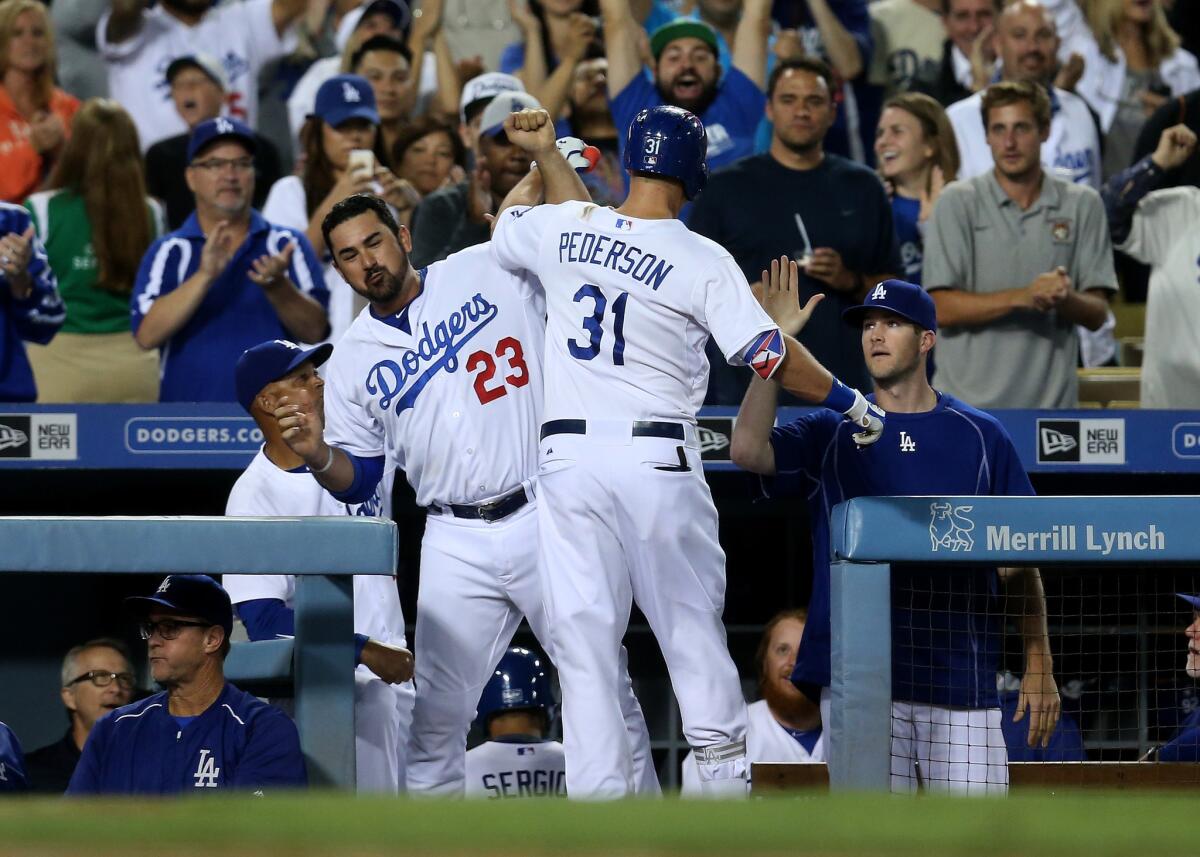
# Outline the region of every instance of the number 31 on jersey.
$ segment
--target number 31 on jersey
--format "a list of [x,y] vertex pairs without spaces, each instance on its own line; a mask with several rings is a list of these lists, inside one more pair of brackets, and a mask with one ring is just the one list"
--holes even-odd
[[[583,330],[588,336],[587,342],[582,345],[578,339],[568,339],[567,345],[570,354],[578,360],[590,361],[600,353],[605,331],[603,324],[609,304],[609,300],[598,286],[586,282],[578,289],[573,298],[574,302],[582,305],[591,300],[592,314],[583,318],[582,323]],[[612,331],[614,339],[612,350],[613,365],[624,366],[625,339],[624,334],[625,314],[629,293],[622,291],[612,303]]]

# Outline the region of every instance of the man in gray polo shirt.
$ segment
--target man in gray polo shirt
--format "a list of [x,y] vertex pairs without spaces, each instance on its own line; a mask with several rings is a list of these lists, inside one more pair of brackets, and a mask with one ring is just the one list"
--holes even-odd
[[1039,155],[1050,129],[1050,103],[1041,86],[1027,82],[1003,82],[987,88],[982,99],[983,120],[995,167],[982,175],[951,184],[940,197],[926,231],[924,283],[934,299],[942,332],[936,352],[936,387],[982,408],[1063,408],[1077,405],[1078,323],[1093,331],[1103,324],[1108,310],[1104,292],[1117,289],[1104,208],[1096,190],[1059,179],[1043,170]]

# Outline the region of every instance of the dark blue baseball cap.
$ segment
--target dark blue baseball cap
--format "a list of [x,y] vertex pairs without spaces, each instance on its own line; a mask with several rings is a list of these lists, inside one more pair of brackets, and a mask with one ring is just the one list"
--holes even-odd
[[1182,593],[1177,593],[1178,597],[1179,597],[1190,604],[1195,611],[1200,611],[1200,595],[1190,595]]
[[246,146],[251,154],[255,153],[256,143],[254,133],[248,126],[236,119],[223,116],[201,122],[192,131],[188,142],[187,159],[190,164],[200,152],[216,141],[227,138],[238,140]]
[[154,608],[163,608],[181,616],[195,617],[224,628],[227,640],[232,631],[233,615],[230,597],[224,588],[210,576],[198,574],[170,575],[163,580],[153,595],[128,597],[125,601],[126,608],[140,620],[146,618]]
[[935,305],[931,297],[921,286],[896,279],[889,279],[876,284],[868,293],[862,304],[843,310],[842,317],[847,324],[858,327],[867,311],[874,309],[886,310],[912,321],[924,329],[936,332],[937,326]]
[[235,372],[235,383],[238,401],[246,411],[250,412],[254,398],[267,385],[282,378],[305,362],[310,360],[315,367],[323,364],[332,353],[333,344],[325,343],[306,350],[294,343],[286,340],[271,340],[247,349],[237,361]]
[[376,125],[380,124],[374,91],[368,81],[359,75],[341,74],[330,78],[321,85],[316,95],[313,114],[335,128],[347,121],[358,118],[365,119]]

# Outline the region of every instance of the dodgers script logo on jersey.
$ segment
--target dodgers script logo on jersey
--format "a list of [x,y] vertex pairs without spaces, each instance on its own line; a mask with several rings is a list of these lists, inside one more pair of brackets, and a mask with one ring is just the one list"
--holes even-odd
[[420,393],[436,373],[444,369],[447,373],[454,374],[460,366],[459,351],[498,315],[498,308],[477,292],[472,300],[463,304],[462,308],[431,328],[428,322],[422,323],[422,334],[415,348],[406,352],[398,363],[392,360],[380,360],[369,370],[365,384],[367,392],[374,396],[378,395],[378,403],[381,409],[388,410],[396,399],[396,413],[412,408]]

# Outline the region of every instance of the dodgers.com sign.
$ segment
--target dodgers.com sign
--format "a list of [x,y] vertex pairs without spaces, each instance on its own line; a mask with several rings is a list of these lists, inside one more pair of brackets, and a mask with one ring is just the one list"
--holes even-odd
[[250,417],[141,417],[126,421],[125,444],[128,451],[134,454],[155,454],[256,453],[263,442],[262,432]]

